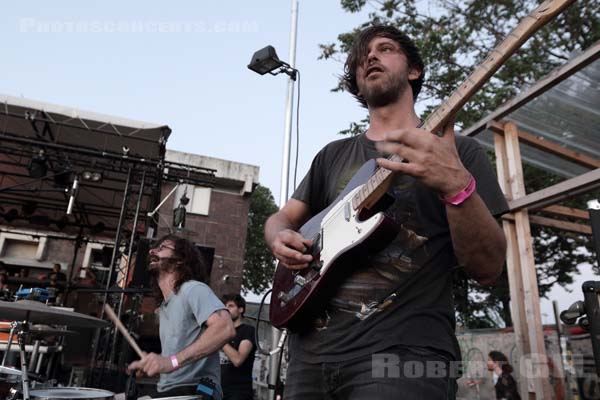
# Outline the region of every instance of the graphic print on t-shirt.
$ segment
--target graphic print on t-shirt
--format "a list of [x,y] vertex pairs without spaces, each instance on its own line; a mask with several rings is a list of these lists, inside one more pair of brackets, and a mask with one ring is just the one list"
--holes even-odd
[[[419,229],[416,212],[415,179],[408,176],[396,176],[388,193],[394,198],[394,202],[385,212],[386,216],[395,222],[399,228],[398,234],[388,246],[376,254],[369,257],[365,266],[358,269],[342,283],[330,302],[331,309],[356,313],[357,307],[381,301],[383,297],[414,273],[420,269],[422,265],[414,258],[414,253],[427,242],[427,238],[416,233]],[[357,165],[344,171],[340,176],[336,184],[336,196],[342,191],[361,165]],[[325,312],[315,322],[313,326],[318,329],[326,329],[329,319]]]

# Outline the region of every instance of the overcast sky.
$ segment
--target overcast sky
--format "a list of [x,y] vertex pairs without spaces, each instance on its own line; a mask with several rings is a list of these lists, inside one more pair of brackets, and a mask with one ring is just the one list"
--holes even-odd
[[[246,68],[254,51],[270,44],[276,48],[280,59],[289,61],[289,43],[291,3],[285,0],[221,1],[96,1],[39,1],[6,2],[0,15],[0,36],[3,40],[2,74],[0,93],[170,126],[173,132],[166,146],[171,149],[260,166],[260,183],[272,191],[276,201],[279,200],[287,76],[260,76]],[[301,71],[300,133],[299,181],[307,170],[314,155],[324,144],[341,136],[336,133],[365,116],[365,112],[348,93],[331,93],[343,68],[339,62],[318,60],[320,43],[334,42],[339,33],[347,31],[366,20],[366,14],[349,14],[342,11],[338,1],[306,0],[299,3],[296,67]],[[557,289],[551,296],[558,299],[561,309],[581,298],[581,282],[577,282],[573,295]],[[545,323],[553,321],[551,302],[541,300]]]

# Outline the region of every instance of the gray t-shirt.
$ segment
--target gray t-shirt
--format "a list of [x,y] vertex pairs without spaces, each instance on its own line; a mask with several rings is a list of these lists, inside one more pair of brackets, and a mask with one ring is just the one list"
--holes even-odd
[[[178,293],[174,293],[160,305],[160,338],[162,350],[161,355],[165,357],[169,357],[176,354],[194,342],[205,329],[204,324],[211,314],[221,309],[225,309],[224,305],[207,285],[198,281],[186,281],[180,288]],[[220,368],[218,351],[193,363],[184,366],[177,370],[167,374],[161,374],[157,389],[160,393],[177,387],[197,385],[202,377],[210,378],[216,384],[217,388],[214,398],[219,400],[222,396],[222,391],[220,387]]]

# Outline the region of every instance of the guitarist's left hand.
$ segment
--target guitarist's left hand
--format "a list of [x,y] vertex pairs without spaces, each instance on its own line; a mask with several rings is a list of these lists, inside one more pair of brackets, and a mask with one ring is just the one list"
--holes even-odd
[[382,167],[393,171],[408,174],[418,179],[444,197],[454,196],[466,187],[470,179],[470,173],[461,162],[456,148],[453,125],[454,121],[450,121],[444,128],[441,136],[434,135],[423,129],[415,128],[394,130],[385,134],[383,142],[376,143],[378,150],[389,154],[395,154],[403,158],[407,162],[395,162],[382,158],[377,159],[378,164]]

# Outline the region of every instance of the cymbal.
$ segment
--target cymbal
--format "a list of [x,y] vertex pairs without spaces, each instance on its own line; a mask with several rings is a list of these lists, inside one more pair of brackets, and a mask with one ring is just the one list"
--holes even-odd
[[[29,328],[29,332],[32,336],[37,337],[49,336],[70,335],[78,335],[79,333],[75,331],[52,328],[52,327],[44,325],[34,325]],[[0,333],[10,333],[11,328],[0,328]]]
[[62,325],[77,327],[99,328],[109,326],[108,322],[101,319],[72,311],[48,306],[39,302],[28,300],[21,300],[13,302],[0,301],[0,313],[3,319],[21,321],[26,320],[31,323],[43,324]]
[[20,370],[8,367],[2,366],[0,366],[0,375],[22,375],[22,373]]

